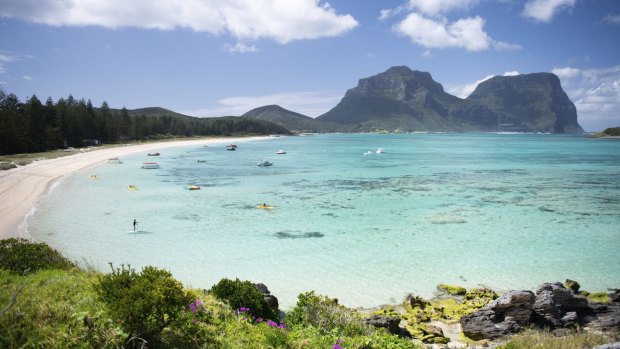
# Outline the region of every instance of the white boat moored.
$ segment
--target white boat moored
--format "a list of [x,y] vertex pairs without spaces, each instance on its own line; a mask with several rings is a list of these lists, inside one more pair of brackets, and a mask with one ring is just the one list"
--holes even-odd
[[144,162],[142,166],[140,167],[143,169],[157,169],[161,166],[156,162]]

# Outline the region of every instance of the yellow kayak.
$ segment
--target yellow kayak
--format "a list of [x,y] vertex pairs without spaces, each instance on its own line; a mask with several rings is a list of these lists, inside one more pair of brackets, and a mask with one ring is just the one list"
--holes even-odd
[[131,190],[139,190],[137,187],[133,186],[128,186],[128,189]]
[[273,207],[273,206],[261,204],[262,205],[257,205],[256,207],[260,209],[272,209]]

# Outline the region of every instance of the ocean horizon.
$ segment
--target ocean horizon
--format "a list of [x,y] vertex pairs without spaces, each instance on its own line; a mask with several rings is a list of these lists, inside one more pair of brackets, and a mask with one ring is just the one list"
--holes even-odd
[[[56,183],[50,193],[40,200],[27,222],[29,234],[36,240],[46,242],[68,257],[107,272],[110,263],[138,268],[151,265],[166,269],[187,286],[207,289],[224,277],[265,283],[284,309],[294,306],[298,293],[312,290],[338,299],[342,304],[353,307],[367,307],[400,302],[409,293],[432,298],[437,284],[444,283],[472,287],[489,287],[501,292],[513,289],[532,289],[544,282],[576,279],[586,291],[603,291],[620,284],[620,268],[617,262],[620,230],[620,142],[578,135],[451,133],[445,134],[321,134],[305,137],[280,137],[267,140],[240,142],[236,151],[226,151],[226,140],[220,144],[163,149],[158,157],[137,154],[121,158],[123,164],[103,164],[78,171]],[[143,162],[158,161],[159,169],[140,169]],[[273,161],[273,166],[256,166],[262,160]],[[133,219],[138,221],[138,233],[133,232]],[[189,185],[200,186],[201,190],[186,190]],[[266,202],[272,209],[256,207]],[[274,154],[282,148],[287,154]]]

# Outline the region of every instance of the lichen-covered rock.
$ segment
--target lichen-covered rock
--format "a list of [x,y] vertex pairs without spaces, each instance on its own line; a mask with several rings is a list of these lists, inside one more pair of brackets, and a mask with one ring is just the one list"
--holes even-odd
[[420,297],[415,295],[410,294],[405,298],[405,302],[406,306],[407,304],[412,308],[418,308],[425,309],[425,307],[430,305],[430,302]]
[[390,333],[395,334],[399,334],[400,332],[399,324],[401,320],[399,317],[388,317],[376,315],[371,315],[370,317],[362,319],[362,322],[368,325],[372,326],[376,328],[385,328]]
[[525,326],[529,324],[532,313],[532,308],[535,298],[533,293],[529,291],[510,291],[476,312],[462,317],[460,323],[464,334],[468,337],[475,340],[498,338],[509,334],[518,332]]
[[477,299],[488,299],[491,301],[496,299],[499,297],[496,292],[490,289],[486,288],[471,288],[465,295],[464,299],[468,300]]
[[421,323],[421,324],[412,325],[408,325],[406,328],[409,333],[412,337],[422,341],[422,342],[432,344],[446,344],[451,340],[444,336],[442,329],[436,326],[428,324]]
[[464,287],[456,285],[439,284],[437,287],[438,290],[443,291],[451,295],[464,295],[468,292],[467,291]]
[[580,284],[576,281],[570,279],[566,279],[564,283],[564,286],[568,289],[572,290],[574,294],[575,293],[578,293],[580,288]]
[[589,301],[594,302],[610,302],[609,294],[605,292],[598,292],[594,293],[590,293],[587,297]]

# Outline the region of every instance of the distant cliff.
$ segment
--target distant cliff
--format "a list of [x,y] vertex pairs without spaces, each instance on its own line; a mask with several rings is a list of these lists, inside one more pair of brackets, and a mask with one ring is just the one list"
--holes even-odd
[[317,118],[318,121],[335,123],[350,131],[370,131],[378,129],[409,131],[451,131],[455,132],[482,131],[551,132],[555,133],[572,132],[584,132],[577,120],[576,108],[562,89],[558,76],[550,73],[541,73],[513,76],[494,77],[480,84],[468,98],[462,99],[445,92],[442,85],[433,80],[429,73],[412,70],[405,66],[393,67],[382,73],[360,80],[357,86],[348,90],[339,104],[329,111]]

